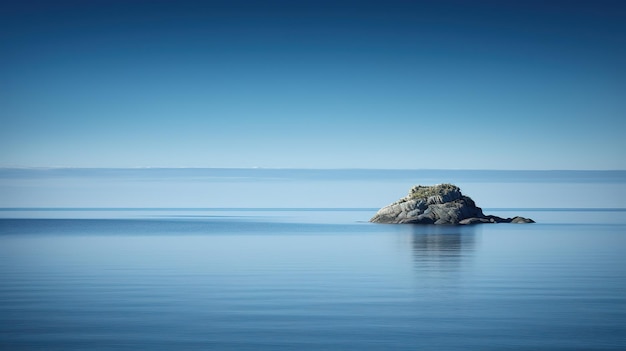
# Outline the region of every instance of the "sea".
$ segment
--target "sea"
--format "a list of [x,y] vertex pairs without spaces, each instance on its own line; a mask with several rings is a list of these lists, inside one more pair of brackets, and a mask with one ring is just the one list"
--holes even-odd
[[[559,350],[626,350],[626,171],[367,170],[265,169],[124,169],[0,168],[0,350]],[[413,184],[455,183],[487,213],[509,218],[518,215],[533,218],[536,224],[483,224],[472,226],[398,225],[368,223],[377,210],[405,195]]]

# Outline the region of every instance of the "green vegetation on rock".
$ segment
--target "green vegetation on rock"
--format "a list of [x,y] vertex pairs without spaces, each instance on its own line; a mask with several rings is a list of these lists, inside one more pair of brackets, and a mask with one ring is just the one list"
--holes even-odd
[[443,196],[451,192],[460,192],[460,188],[452,184],[446,183],[432,186],[426,186],[418,185],[411,188],[408,197],[410,199],[425,199],[435,195]]

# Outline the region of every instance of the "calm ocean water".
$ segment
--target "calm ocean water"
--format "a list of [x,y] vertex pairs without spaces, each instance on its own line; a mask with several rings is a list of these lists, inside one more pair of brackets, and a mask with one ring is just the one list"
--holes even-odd
[[[0,219],[0,350],[183,350],[626,350],[626,179],[624,172],[358,171],[274,171],[260,174],[255,170],[1,170],[0,175],[1,206]],[[499,224],[466,227],[444,226],[379,225],[366,222],[378,208],[403,195],[411,184],[439,182],[433,178],[456,182],[489,213],[503,216],[524,215],[539,222],[531,225]],[[276,196],[265,201],[257,196],[274,191]]]

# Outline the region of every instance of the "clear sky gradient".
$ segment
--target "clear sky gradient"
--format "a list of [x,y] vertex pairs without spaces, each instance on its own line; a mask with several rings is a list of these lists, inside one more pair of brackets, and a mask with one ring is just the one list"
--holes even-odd
[[0,166],[144,167],[438,168],[443,169],[626,169],[626,1],[109,1],[25,1],[2,1],[0,12]]

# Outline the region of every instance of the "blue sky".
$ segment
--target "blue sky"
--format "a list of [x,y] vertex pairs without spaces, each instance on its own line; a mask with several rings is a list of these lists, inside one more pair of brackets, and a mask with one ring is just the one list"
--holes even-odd
[[140,167],[434,168],[441,169],[626,169],[626,103],[626,4],[620,1],[103,1],[25,1],[3,2],[0,9],[0,166]]

